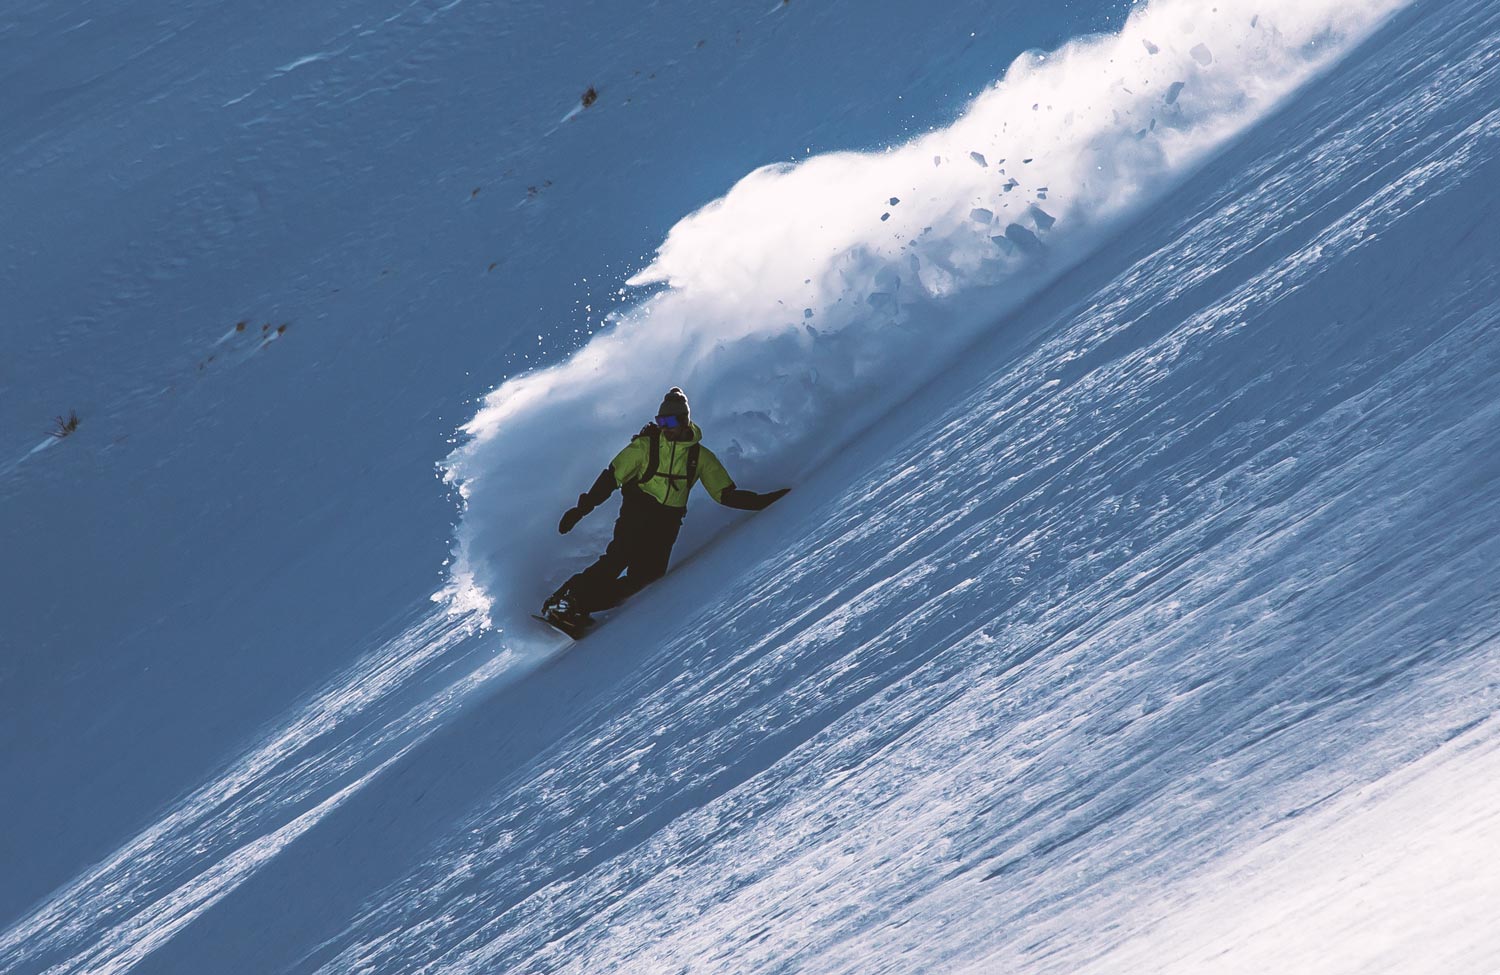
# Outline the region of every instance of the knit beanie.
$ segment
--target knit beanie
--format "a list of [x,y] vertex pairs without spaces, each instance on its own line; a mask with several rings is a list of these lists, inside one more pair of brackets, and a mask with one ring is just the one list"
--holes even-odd
[[688,420],[690,415],[689,406],[687,398],[681,389],[673,386],[665,395],[657,414],[663,416],[669,415],[681,417],[684,421]]

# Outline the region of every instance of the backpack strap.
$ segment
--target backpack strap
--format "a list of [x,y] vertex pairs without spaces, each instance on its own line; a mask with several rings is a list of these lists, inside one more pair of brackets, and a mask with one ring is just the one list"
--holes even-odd
[[656,476],[659,468],[660,440],[660,429],[654,425],[650,425],[648,434],[650,438],[649,442],[647,467],[637,483],[646,483]]
[[690,446],[687,459],[686,483],[689,493],[696,481],[699,460],[701,449],[701,444],[695,442]]
[[631,441],[642,438],[648,438],[648,455],[646,467],[642,474],[631,481],[629,485],[638,486],[648,481],[657,475],[659,464],[660,442],[660,428],[653,423],[647,423]]

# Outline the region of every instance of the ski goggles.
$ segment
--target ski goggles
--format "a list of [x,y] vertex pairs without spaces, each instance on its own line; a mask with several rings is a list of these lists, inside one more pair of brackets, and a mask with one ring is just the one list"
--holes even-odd
[[688,424],[687,418],[675,415],[660,415],[655,418],[656,425],[664,429],[676,429],[682,427],[686,427]]

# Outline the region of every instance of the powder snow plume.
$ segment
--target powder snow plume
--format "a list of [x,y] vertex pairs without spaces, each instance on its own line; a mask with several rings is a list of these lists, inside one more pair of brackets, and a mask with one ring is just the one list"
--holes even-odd
[[[1331,0],[1223,0],[1213,7],[1191,0],[1158,0],[1135,11],[1118,33],[1081,38],[1052,53],[1023,55],[951,125],[885,151],[828,154],[753,171],[719,199],[679,222],[632,285],[659,286],[564,363],[511,378],[487,395],[442,468],[464,503],[448,585],[437,597],[506,625],[602,548],[612,520],[601,511],[563,540],[554,523],[675,384],[686,389],[706,438],[741,486],[762,490],[797,481],[879,416],[934,380],[961,351],[1001,323],[1006,312],[1058,277],[1135,213],[1161,198],[1207,157],[1380,25],[1404,0],[1347,4]],[[699,501],[678,558],[729,519]]]

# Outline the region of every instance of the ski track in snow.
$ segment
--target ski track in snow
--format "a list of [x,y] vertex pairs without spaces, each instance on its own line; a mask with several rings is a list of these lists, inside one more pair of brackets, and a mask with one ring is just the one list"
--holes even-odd
[[[1320,970],[1390,973],[1485,971],[1493,954],[1483,915],[1500,903],[1500,873],[1474,867],[1489,860],[1500,843],[1500,809],[1494,790],[1474,786],[1500,778],[1500,739],[1486,726],[1454,740],[1454,745],[1371,787],[1335,801],[1313,821],[1218,867],[1166,901],[1140,905],[1151,916],[1142,935],[1080,971],[1080,975],[1219,972],[1230,975],[1306,970],[1304,959],[1318,957]],[[1368,922],[1371,904],[1400,904],[1402,910],[1383,912],[1378,930]]]
[[[1460,0],[1413,9],[1356,60],[1297,100],[1079,270],[949,372],[919,418],[889,418],[789,502],[693,561],[694,573],[736,584],[653,592],[610,624],[612,646],[566,657],[539,682],[534,742],[487,696],[537,659],[498,654],[474,616],[429,615],[377,650],[201,791],[0,937],[5,972],[117,972],[223,950],[201,927],[217,913],[249,940],[294,915],[319,917],[319,940],[263,947],[287,969],[336,972],[1019,971],[1258,970],[1283,933],[1320,916],[1345,940],[1319,971],[1408,971],[1416,936],[1444,931],[1445,971],[1492,971],[1495,943],[1478,939],[1495,889],[1464,869],[1495,835],[1496,691],[1500,684],[1500,494],[1492,439],[1500,419],[1500,291],[1495,224],[1500,168],[1500,13]],[[372,816],[358,853],[392,858],[399,875],[371,893],[319,891],[320,868],[351,853],[317,828],[344,808],[412,808],[447,776],[471,779],[476,800],[417,842]],[[1358,945],[1423,879],[1390,845],[1415,821],[1451,833],[1411,850],[1466,892],[1414,921],[1402,945]],[[296,840],[302,853],[278,864],[296,882],[253,891],[246,882]],[[451,768],[474,740],[493,746],[492,766]],[[216,957],[220,971],[261,971],[259,957]],[[360,903],[349,916],[316,913],[338,895]],[[477,733],[449,743],[435,732],[458,721]],[[1352,919],[1338,905],[1353,893],[1372,906]],[[1413,262],[1413,248],[1448,248],[1442,260]],[[1293,971],[1304,954],[1264,963]]]

